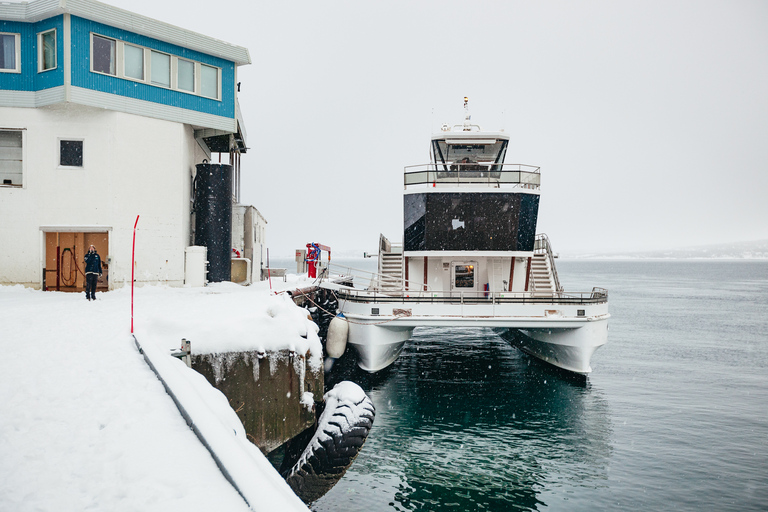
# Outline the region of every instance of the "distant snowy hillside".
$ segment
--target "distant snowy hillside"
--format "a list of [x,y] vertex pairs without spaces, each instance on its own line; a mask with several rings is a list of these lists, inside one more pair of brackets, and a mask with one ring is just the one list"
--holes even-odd
[[664,250],[629,252],[578,254],[566,255],[575,258],[630,258],[649,259],[653,258],[664,259],[768,259],[768,240],[761,240],[757,241],[751,241],[728,243]]

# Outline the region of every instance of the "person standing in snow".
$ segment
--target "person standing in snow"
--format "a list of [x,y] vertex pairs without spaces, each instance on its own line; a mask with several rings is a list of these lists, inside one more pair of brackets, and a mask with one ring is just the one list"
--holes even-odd
[[88,300],[95,300],[95,293],[98,277],[102,276],[102,266],[100,257],[98,254],[94,245],[90,245],[89,250],[84,259],[85,267],[86,289],[86,296]]

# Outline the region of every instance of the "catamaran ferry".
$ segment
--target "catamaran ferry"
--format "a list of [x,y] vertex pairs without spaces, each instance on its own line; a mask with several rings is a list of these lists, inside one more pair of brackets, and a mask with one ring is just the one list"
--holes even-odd
[[566,293],[560,284],[548,236],[536,233],[540,193],[540,167],[504,163],[510,137],[503,132],[485,131],[471,122],[465,97],[465,123],[454,126],[445,125],[431,140],[432,163],[404,168],[404,230],[402,243],[396,244],[380,235],[377,273],[361,278],[359,271],[330,266],[330,274],[348,278],[323,280],[321,286],[335,291],[342,317],[332,320],[328,343],[335,324],[344,324],[343,337],[358,353],[358,366],[373,373],[393,364],[417,326],[455,326],[489,327],[519,349],[561,369],[585,375],[591,372],[590,361],[592,354],[607,341],[609,312],[606,289],[596,288],[584,293]]

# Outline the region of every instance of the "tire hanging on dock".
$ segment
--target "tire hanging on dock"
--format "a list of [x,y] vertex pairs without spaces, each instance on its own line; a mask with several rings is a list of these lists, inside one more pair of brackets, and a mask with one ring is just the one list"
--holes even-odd
[[375,414],[375,409],[370,399],[358,385],[347,380],[338,384],[324,396],[325,408],[319,420],[317,430],[299,459],[283,476],[298,497],[308,504],[314,502],[325,494],[341,479],[360,451],[371,429]]

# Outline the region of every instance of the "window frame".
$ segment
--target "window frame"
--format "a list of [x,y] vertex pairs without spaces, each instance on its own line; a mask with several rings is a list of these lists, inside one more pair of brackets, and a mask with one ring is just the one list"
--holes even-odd
[[[56,27],[51,29],[42,31],[37,34],[38,54],[38,73],[46,72],[57,69],[58,65],[58,50],[57,31]],[[45,61],[44,56],[45,49],[43,42],[43,37],[47,34],[53,32],[54,49],[53,47],[54,56],[53,54],[54,65],[49,68],[44,68]]]
[[10,32],[0,32],[0,35],[10,35],[14,36],[15,64],[15,69],[7,68],[0,68],[0,73],[21,73],[21,53],[20,49],[21,43],[20,33]]
[[[82,137],[57,137],[58,153],[58,164],[56,168],[66,170],[83,170],[86,168],[85,139]],[[81,150],[82,154],[81,158],[82,160],[82,166],[66,165],[61,164],[61,142],[81,142],[82,144]]]
[[[144,83],[148,83],[146,84],[164,89],[173,89],[173,72],[174,56],[166,52],[161,51],[153,49],[149,49],[150,58],[149,63],[149,76],[145,79]],[[155,54],[167,56],[169,58],[168,63],[168,85],[157,83],[152,80],[152,62],[151,60],[153,52]]]
[[[148,64],[147,52],[147,48],[135,44],[118,41],[118,49],[117,53],[118,67],[118,78],[134,81],[141,83],[146,83],[147,78],[151,64]],[[129,76],[125,75],[125,67],[126,63],[125,58],[125,46],[129,46],[140,49],[142,52],[142,73],[143,77],[141,79]]]
[[27,147],[27,132],[26,128],[10,127],[0,127],[0,131],[20,132],[21,136],[21,183],[17,184],[5,184],[0,181],[0,188],[4,187],[7,188],[26,188],[25,184],[27,161],[26,147]]
[[[199,96],[210,99],[216,100],[220,100],[221,96],[221,76],[222,78],[221,68],[207,64],[200,63],[199,66],[200,86],[199,91]],[[216,89],[216,97],[204,95],[202,92],[202,70],[203,66],[214,69],[216,72]]]
[[[119,57],[119,40],[114,38],[91,32],[90,35],[90,72],[105,76],[118,77],[119,67],[118,63]],[[115,73],[108,73],[94,69],[94,41],[96,37],[112,41],[115,43],[115,61],[114,65],[115,69]]]
[[[222,102],[222,72],[223,68],[196,60],[126,41],[103,35],[97,32],[90,32],[91,42],[90,71],[97,74],[114,77],[180,93],[188,94],[198,97]],[[115,54],[115,73],[112,74],[94,70],[93,63],[93,44],[94,36],[113,41],[116,45]],[[153,52],[170,56],[170,86],[152,82],[152,71],[151,58]],[[125,45],[143,49],[143,79],[139,79],[125,75]],[[194,67],[193,71],[194,75],[193,83],[194,91],[189,91],[178,87],[178,61],[192,62]],[[202,66],[214,69],[216,73],[216,97],[202,94]]]
[[[198,69],[199,63],[193,60],[180,57],[173,56],[172,61],[172,74],[174,79],[175,78],[172,89],[189,94],[199,95],[199,88],[197,82],[199,74]],[[178,85],[179,79],[179,67],[178,65],[180,61],[192,63],[192,91],[180,88]]]

